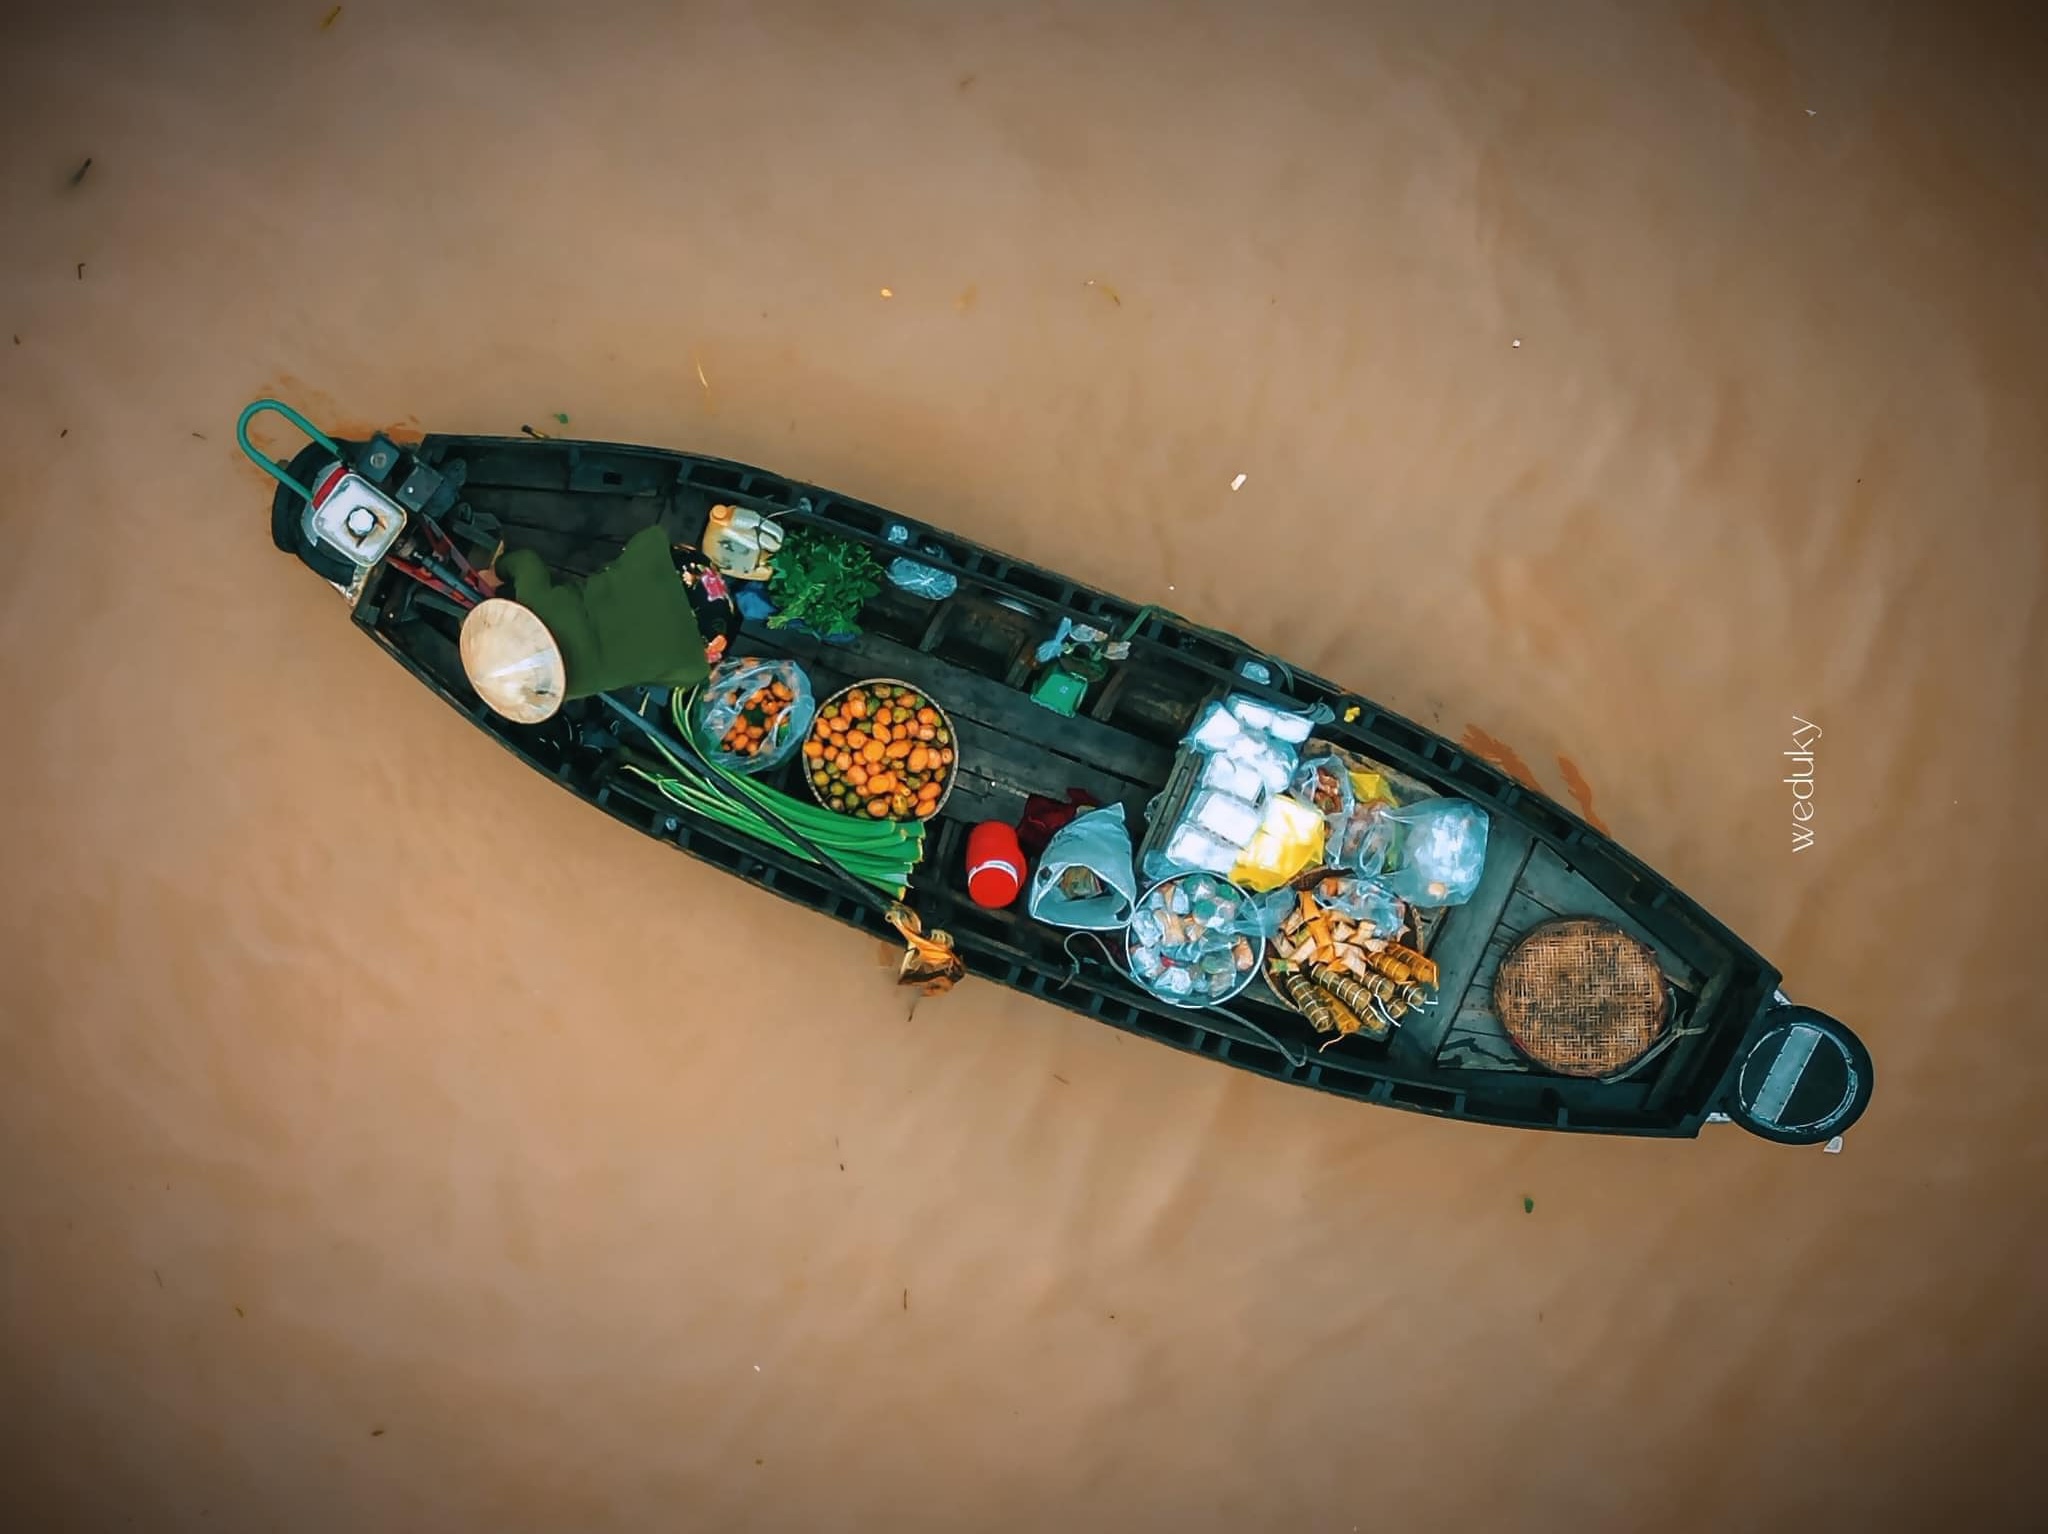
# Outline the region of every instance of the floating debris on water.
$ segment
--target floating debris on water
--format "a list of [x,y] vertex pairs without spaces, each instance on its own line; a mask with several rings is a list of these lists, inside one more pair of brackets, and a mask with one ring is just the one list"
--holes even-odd
[[76,187],[81,184],[87,173],[95,163],[93,157],[87,156],[70,177],[68,183],[69,187]]
[[1525,1214],[1533,1212],[1534,1204],[1533,1198],[1525,1195],[1522,1201]]
[[548,434],[539,431],[529,424],[522,424],[519,429],[521,433],[537,440],[551,440]]
[[1096,289],[1109,299],[1115,307],[1121,307],[1121,299],[1116,289],[1106,283],[1099,282],[1095,279],[1087,279],[1084,285]]
[[87,263],[81,261],[76,264],[76,279],[82,281]]
[[338,4],[329,11],[320,24],[320,29],[325,30],[331,27],[339,17],[345,7]]
[[880,297],[886,300],[894,298],[893,290],[887,286],[880,289]]
[[1247,474],[1240,472],[1232,479],[1230,487],[1233,491],[1239,490],[1247,480]]
[[1522,341],[1518,338],[1514,338],[1511,343],[1512,347],[1518,349],[1522,346]]
[[554,418],[557,422],[564,425],[569,424],[570,418],[566,413],[556,412]]

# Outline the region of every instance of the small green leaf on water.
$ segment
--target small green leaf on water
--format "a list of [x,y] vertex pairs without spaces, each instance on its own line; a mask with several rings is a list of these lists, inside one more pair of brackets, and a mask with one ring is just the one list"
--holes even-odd
[[554,417],[558,423],[566,425],[570,422],[570,417],[565,413],[556,412]]
[[1533,1198],[1526,1196],[1522,1200],[1525,1213],[1532,1213],[1534,1206]]

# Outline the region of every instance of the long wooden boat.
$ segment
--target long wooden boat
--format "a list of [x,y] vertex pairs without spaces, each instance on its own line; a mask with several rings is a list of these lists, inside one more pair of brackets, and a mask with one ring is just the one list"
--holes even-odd
[[[884,564],[910,547],[958,581],[953,595],[937,602],[887,584],[863,608],[858,640],[837,645],[749,621],[734,652],[798,659],[821,695],[857,678],[900,678],[931,694],[957,721],[960,772],[907,893],[926,926],[950,931],[970,975],[1040,997],[1085,1018],[1287,1084],[1447,1118],[1528,1129],[1676,1137],[1728,1119],[1783,1144],[1816,1144],[1839,1135],[1864,1112],[1873,1083],[1869,1053],[1844,1025],[1787,999],[1772,965],[1672,885],[1573,813],[1463,748],[1362,696],[1239,643],[907,516],[745,464],[683,452],[532,436],[429,436],[417,445],[319,438],[289,461],[261,459],[282,482],[272,503],[274,539],[348,594],[352,622],[379,647],[522,761],[618,821],[756,886],[887,939],[884,917],[802,859],[687,814],[627,770],[634,753],[596,699],[570,704],[541,726],[514,725],[485,707],[468,684],[456,644],[464,609],[382,559],[356,568],[300,541],[301,496],[341,463],[405,507],[412,521],[388,555],[425,554],[424,525],[437,526],[475,561],[504,541],[537,551],[560,576],[583,576],[611,561],[631,533],[657,522],[679,543],[700,544],[713,506],[749,507],[871,547]],[[1206,704],[1233,691],[1297,710],[1324,705],[1332,719],[1317,734],[1410,779],[1483,807],[1491,823],[1485,871],[1476,894],[1431,923],[1426,948],[1440,970],[1439,1005],[1410,1016],[1381,1043],[1354,1036],[1327,1050],[1300,1014],[1256,983],[1222,1009],[1190,1009],[1154,999],[1109,961],[1076,964],[1063,933],[1013,910],[987,910],[967,898],[962,844],[974,822],[1016,819],[1027,795],[1083,788],[1104,803],[1123,803],[1134,827],[1167,782],[1183,735]],[[1495,971],[1523,933],[1557,916],[1603,917],[1650,947],[1670,989],[1672,1041],[1639,1068],[1606,1081],[1552,1073],[1517,1051],[1492,1010]],[[1032,653],[1063,617],[1113,632],[1136,625],[1129,654],[1068,719],[1031,701]]]

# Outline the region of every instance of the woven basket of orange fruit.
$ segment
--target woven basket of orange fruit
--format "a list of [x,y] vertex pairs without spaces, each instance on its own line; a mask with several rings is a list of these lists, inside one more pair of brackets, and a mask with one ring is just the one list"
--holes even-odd
[[950,717],[918,689],[896,679],[882,678],[855,683],[824,700],[802,748],[804,779],[821,805],[844,814],[899,820],[927,819],[937,814],[949,797],[957,772],[957,738]]
[[814,701],[807,677],[795,662],[738,657],[719,664],[697,692],[693,712],[698,745],[721,765],[746,773],[765,771],[791,758],[813,720]]

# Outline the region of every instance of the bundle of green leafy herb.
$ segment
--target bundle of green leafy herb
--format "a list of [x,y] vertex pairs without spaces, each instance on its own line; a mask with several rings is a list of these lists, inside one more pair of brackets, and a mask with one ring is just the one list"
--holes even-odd
[[858,633],[857,617],[864,602],[881,588],[882,569],[865,547],[828,533],[800,526],[789,531],[775,557],[768,591],[780,610],[767,621],[771,628],[798,623],[822,636]]

